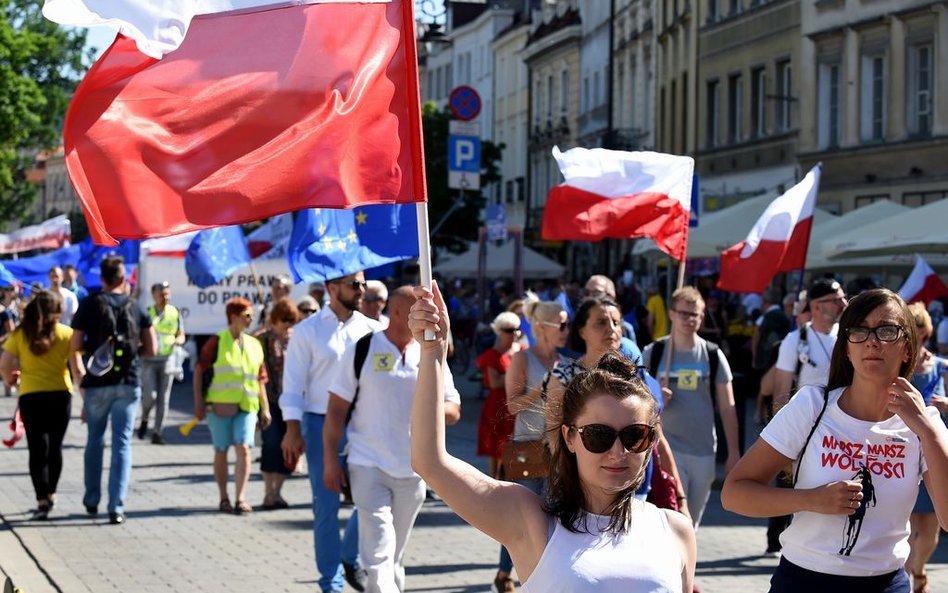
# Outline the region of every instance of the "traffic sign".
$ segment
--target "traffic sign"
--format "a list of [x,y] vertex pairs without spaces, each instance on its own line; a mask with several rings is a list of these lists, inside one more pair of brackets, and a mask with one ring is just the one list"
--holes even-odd
[[468,190],[480,190],[480,174],[460,171],[448,171],[448,185],[449,189]]
[[466,136],[470,136],[481,137],[481,122],[476,121],[449,120],[449,135]]
[[449,136],[448,140],[449,156],[449,162],[448,167],[449,171],[462,171],[466,172],[479,173],[481,169],[481,143],[480,138],[471,136]]
[[458,86],[452,90],[449,96],[448,106],[453,116],[458,119],[465,121],[469,121],[474,119],[479,115],[482,105],[481,98],[475,89],[469,86]]

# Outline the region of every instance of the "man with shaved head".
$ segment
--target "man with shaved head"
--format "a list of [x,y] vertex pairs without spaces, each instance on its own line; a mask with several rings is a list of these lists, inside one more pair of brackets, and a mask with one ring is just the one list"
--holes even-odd
[[[409,312],[415,298],[409,285],[392,291],[388,303],[390,322],[387,328],[364,337],[348,349],[342,358],[329,388],[330,396],[323,433],[323,478],[327,489],[338,493],[348,484],[359,516],[359,552],[368,577],[367,591],[404,591],[405,572],[403,559],[410,532],[426,495],[425,482],[412,470],[410,450],[411,409],[421,355],[421,345],[414,340],[408,325]],[[454,424],[460,417],[460,397],[446,368],[444,413],[446,424]],[[349,445],[348,464],[350,484],[335,453],[346,431]],[[346,419],[351,412],[351,418],[347,426]]]

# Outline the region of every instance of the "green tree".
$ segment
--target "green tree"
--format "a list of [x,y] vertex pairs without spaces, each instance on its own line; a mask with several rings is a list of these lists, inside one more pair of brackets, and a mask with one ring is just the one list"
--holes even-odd
[[57,147],[61,142],[63,120],[71,96],[79,78],[91,62],[92,53],[84,51],[86,30],[67,30],[45,19],[41,13],[41,3],[30,0],[6,0],[2,6],[3,17],[0,21],[0,224],[25,218],[39,189],[26,181],[25,175],[38,151]]
[[[424,103],[422,121],[424,140],[429,219],[433,231],[438,222],[444,221],[431,238],[433,247],[445,247],[452,251],[458,252],[466,248],[465,242],[477,240],[478,221],[486,201],[480,190],[464,191],[462,202],[459,190],[448,189],[448,143],[450,111],[439,111],[435,102]],[[505,145],[484,141],[481,147],[481,185],[484,187],[501,179],[499,165]]]

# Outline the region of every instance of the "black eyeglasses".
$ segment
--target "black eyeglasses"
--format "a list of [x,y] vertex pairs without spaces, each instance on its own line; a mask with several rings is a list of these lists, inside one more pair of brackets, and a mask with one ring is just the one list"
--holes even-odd
[[569,329],[570,325],[569,321],[558,322],[560,323],[545,321],[541,321],[540,323],[547,326],[557,328],[561,331],[565,331]]
[[338,284],[350,287],[353,290],[366,290],[368,284],[364,281],[356,281],[354,280],[349,282],[339,281],[334,281]]
[[862,343],[867,341],[870,334],[874,334],[879,341],[889,343],[897,341],[901,337],[903,330],[902,326],[897,325],[884,325],[873,328],[863,327],[860,326],[848,328],[846,332],[848,343]]
[[703,316],[703,313],[687,311],[679,310],[672,310],[677,314],[689,319],[697,319]]
[[500,331],[504,333],[510,334],[514,334],[520,332],[520,328],[501,328]]
[[618,437],[626,451],[634,453],[640,453],[649,449],[654,441],[655,437],[655,426],[646,424],[631,424],[617,431],[610,426],[602,424],[591,424],[580,427],[569,426],[579,433],[584,446],[590,453],[599,454],[607,452]]

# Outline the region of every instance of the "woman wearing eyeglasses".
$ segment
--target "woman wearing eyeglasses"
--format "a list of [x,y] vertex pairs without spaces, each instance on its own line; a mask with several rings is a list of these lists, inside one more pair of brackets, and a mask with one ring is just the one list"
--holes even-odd
[[[555,425],[557,445],[550,467],[549,491],[545,499],[519,484],[490,479],[475,468],[446,453],[442,404],[448,319],[441,292],[415,288],[419,299],[411,310],[410,324],[414,337],[422,343],[422,358],[412,417],[412,465],[456,513],[478,529],[508,547],[526,592],[550,593],[583,591],[662,592],[692,592],[695,562],[695,538],[689,521],[676,513],[660,510],[633,497],[644,478],[644,467],[656,435],[657,412],[654,400],[630,363],[610,354],[566,386],[561,406],[547,409],[548,425]],[[435,332],[435,340],[424,341],[424,331]]]
[[496,337],[493,346],[484,351],[477,359],[475,364],[482,374],[484,384],[489,390],[479,418],[477,454],[488,457],[489,470],[492,477],[498,477],[500,460],[503,444],[509,440],[514,428],[514,419],[507,409],[507,396],[505,386],[505,375],[510,365],[511,357],[522,349],[518,341],[520,334],[520,319],[515,313],[503,312],[498,315],[490,325]]
[[[771,592],[805,591],[813,593],[845,591],[907,593],[911,589],[904,566],[909,552],[909,519],[918,491],[919,480],[923,478],[940,517],[948,518],[948,431],[933,408],[926,408],[920,393],[909,381],[914,371],[918,349],[915,323],[902,298],[886,289],[873,289],[854,297],[840,319],[839,336],[833,351],[827,387],[807,386],[801,389],[764,429],[760,438],[728,476],[721,496],[724,508],[747,516],[760,517],[795,514],[789,528],[781,535],[782,559],[771,581]],[[771,478],[790,460],[794,465],[794,489],[770,487]]]
[[[509,368],[505,376],[505,385],[508,412],[514,417],[514,427],[511,442],[504,447],[527,447],[539,445],[537,449],[522,449],[541,459],[544,451],[545,404],[541,396],[544,378],[555,365],[566,360],[556,350],[565,346],[569,328],[568,316],[560,303],[552,302],[541,302],[533,293],[528,293],[523,309],[535,343],[533,347],[516,353],[512,356]],[[545,490],[547,471],[533,472],[524,477],[522,469],[518,475],[516,467],[502,467],[505,478],[520,483],[539,495]],[[502,545],[498,569],[493,585],[493,590],[499,593],[514,590],[514,582],[511,576],[513,564],[508,551]],[[504,459],[510,458],[505,450]],[[524,452],[524,462],[528,461]]]
[[[239,514],[250,513],[253,509],[244,497],[250,473],[250,450],[253,446],[255,429],[258,419],[262,429],[267,429],[271,420],[267,395],[265,388],[268,378],[263,349],[258,339],[246,333],[252,324],[254,315],[251,303],[244,298],[236,297],[228,300],[225,309],[229,326],[207,341],[202,349],[192,382],[195,416],[200,419],[207,418],[214,450],[214,475],[220,494],[219,511]],[[228,470],[227,451],[232,445],[235,449],[236,457],[234,474],[235,488],[235,504],[231,504],[227,490]]]
[[265,492],[262,508],[266,510],[285,509],[288,505],[281,493],[283,484],[286,478],[293,470],[284,464],[281,442],[286,432],[286,425],[278,404],[279,398],[282,391],[282,379],[285,353],[292,333],[292,328],[300,319],[300,311],[290,299],[284,297],[275,302],[269,316],[269,328],[258,337],[263,348],[264,358],[268,379],[265,385],[271,418],[270,426],[261,431],[261,472],[263,477]]

